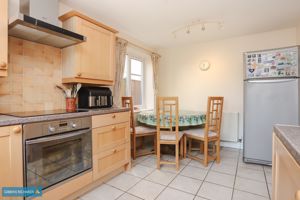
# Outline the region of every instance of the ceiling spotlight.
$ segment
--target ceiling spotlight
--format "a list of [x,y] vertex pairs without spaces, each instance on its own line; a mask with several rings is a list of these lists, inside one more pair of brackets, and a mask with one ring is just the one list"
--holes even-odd
[[202,24],[201,29],[203,31],[207,30],[206,29],[205,24]]

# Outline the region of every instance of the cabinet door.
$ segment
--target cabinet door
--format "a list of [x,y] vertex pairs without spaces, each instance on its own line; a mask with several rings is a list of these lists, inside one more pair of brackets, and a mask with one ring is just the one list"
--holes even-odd
[[129,142],[130,138],[129,127],[129,123],[125,122],[127,123],[124,123],[113,125],[93,129],[93,154],[97,154],[101,152],[118,146],[127,142]]
[[[12,126],[8,127],[0,127],[0,161],[1,165],[0,170],[0,188],[5,187],[23,187],[23,179],[22,146],[22,130],[21,126]],[[2,188],[0,194],[0,200],[2,196]]]
[[290,200],[296,199],[296,194],[300,189],[300,167],[282,143],[273,132],[273,168],[272,170],[273,174],[272,179],[273,177],[272,184],[272,193],[273,191],[272,198],[274,200]]
[[114,81],[114,73],[115,65],[114,67],[115,55],[115,35],[111,32],[93,24],[84,20],[81,20],[80,29],[81,34],[87,37],[87,41],[80,46],[81,51],[80,56],[80,71],[77,75],[81,78],[85,78],[103,80]]
[[8,55],[8,0],[0,0],[0,42],[0,76],[7,76]]
[[109,150],[93,155],[93,180],[95,180],[100,178],[108,174],[113,171],[118,169],[123,166],[130,163],[130,144],[129,142]]

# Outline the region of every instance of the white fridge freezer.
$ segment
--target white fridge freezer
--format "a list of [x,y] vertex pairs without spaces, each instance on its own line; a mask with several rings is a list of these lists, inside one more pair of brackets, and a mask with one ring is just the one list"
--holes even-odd
[[244,54],[245,77],[244,82],[244,134],[243,138],[244,144],[243,157],[245,162],[264,164],[268,165],[272,163],[272,132],[274,124],[283,124],[300,125],[300,105],[299,101],[300,93],[300,83],[298,74],[299,70],[299,54],[298,47],[290,47],[287,48],[254,52],[249,52]]

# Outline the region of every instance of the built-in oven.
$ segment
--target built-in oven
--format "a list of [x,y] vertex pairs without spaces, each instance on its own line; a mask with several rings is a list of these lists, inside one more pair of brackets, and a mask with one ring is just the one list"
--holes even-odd
[[92,144],[91,121],[91,117],[83,117],[81,118],[75,118],[71,119],[38,123],[27,124],[23,126],[24,134],[23,146],[24,150],[24,181],[25,186],[41,186],[43,190],[56,185],[57,184],[92,169]]

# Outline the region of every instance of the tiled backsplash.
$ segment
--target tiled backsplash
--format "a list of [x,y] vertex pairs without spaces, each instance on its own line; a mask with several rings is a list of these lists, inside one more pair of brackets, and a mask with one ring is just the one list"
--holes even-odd
[[55,87],[56,84],[61,84],[62,78],[61,50],[56,48],[11,37],[9,39],[9,62],[8,64],[9,68],[8,77],[0,78],[0,113],[7,112],[30,111],[40,110],[63,109],[65,108],[65,100],[62,92]]

